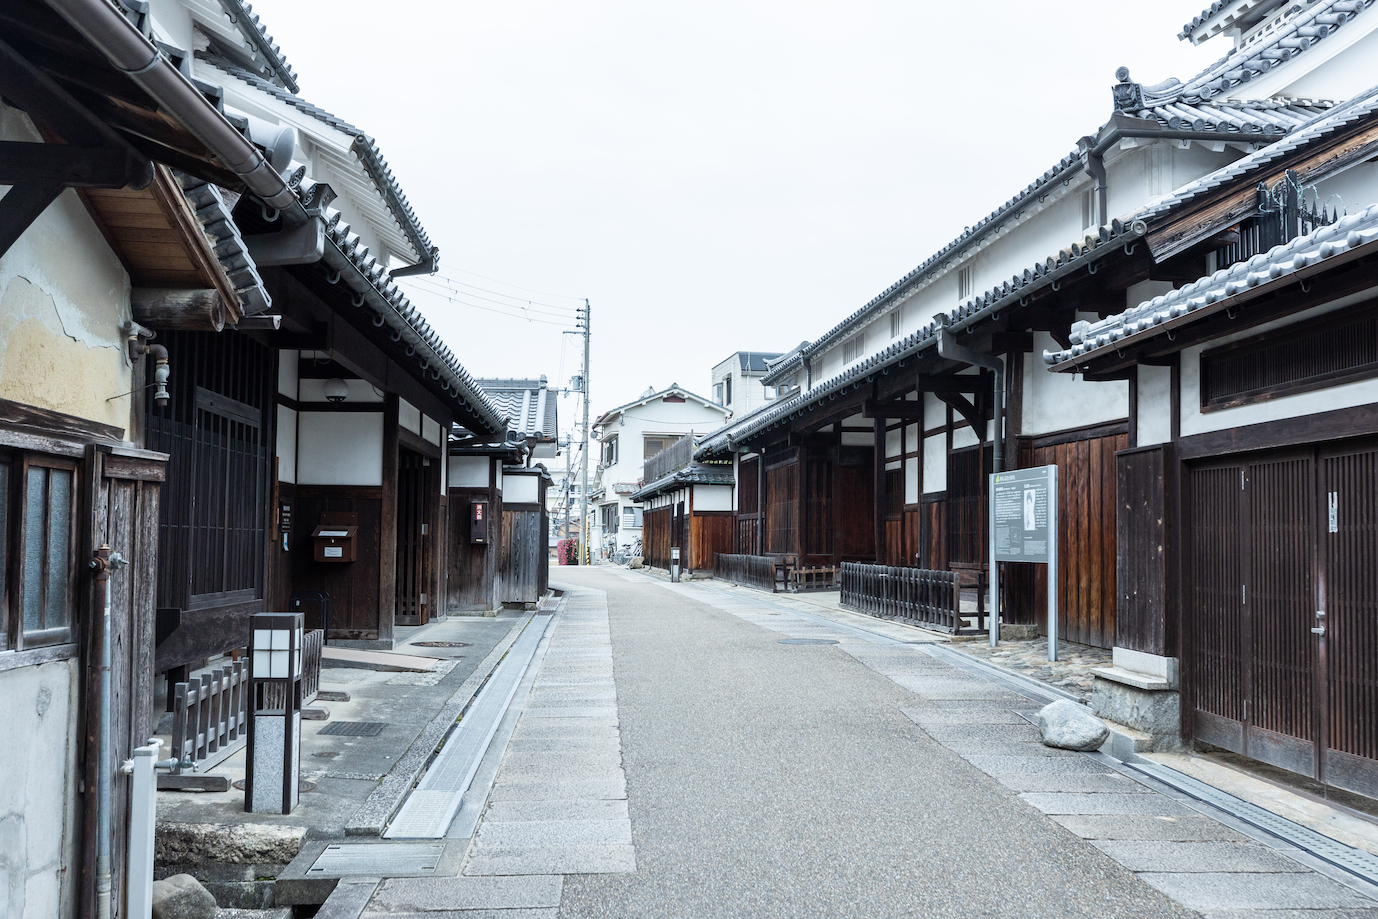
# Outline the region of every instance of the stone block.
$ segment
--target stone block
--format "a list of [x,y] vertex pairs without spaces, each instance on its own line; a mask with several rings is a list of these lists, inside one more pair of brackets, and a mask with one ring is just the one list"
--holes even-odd
[[218,908],[214,897],[192,875],[181,874],[154,882],[152,896],[152,919],[214,919]]
[[1181,721],[1179,692],[1172,690],[1147,690],[1096,674],[1092,691],[1092,709],[1098,716],[1155,736],[1155,749],[1175,745],[1180,737]]
[[1044,744],[1052,747],[1069,750],[1086,751],[1098,749],[1110,735],[1107,726],[1079,704],[1066,700],[1059,700],[1048,705],[1039,711],[1037,720],[1041,738]]

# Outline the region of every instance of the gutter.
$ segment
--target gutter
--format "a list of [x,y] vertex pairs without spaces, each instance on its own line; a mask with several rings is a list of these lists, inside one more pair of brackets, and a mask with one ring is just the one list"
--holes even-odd
[[157,104],[180,123],[255,194],[280,212],[287,226],[303,226],[310,219],[295,193],[259,152],[126,17],[107,0],[45,0],[60,15],[116,68],[140,86]]

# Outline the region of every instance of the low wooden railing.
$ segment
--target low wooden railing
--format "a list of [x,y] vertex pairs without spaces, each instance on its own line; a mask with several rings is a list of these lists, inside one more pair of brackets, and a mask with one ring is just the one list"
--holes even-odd
[[[953,633],[976,630],[967,627],[960,607],[960,589],[957,573],[914,568],[885,566],[846,562],[842,565],[840,606],[881,618],[901,619],[923,627]],[[980,626],[980,614],[966,616]]]
[[[177,683],[174,688],[171,752],[178,765],[173,767],[173,774],[179,775],[193,764],[199,769],[212,767],[238,750],[247,740],[247,708],[251,704],[248,660],[239,660],[201,674],[189,682]],[[319,692],[324,632],[319,629],[304,633],[302,653],[302,705],[310,704]],[[282,708],[285,701],[281,684],[270,684],[265,687],[265,708]]]
[[172,758],[177,762],[172,773],[180,775],[194,764],[198,769],[215,765],[239,749],[247,741],[247,707],[249,703],[249,666],[245,659],[199,675],[195,680],[175,684],[171,748]]
[[715,556],[714,567],[714,578],[773,592],[787,588],[786,574],[788,565],[782,556],[766,556],[720,553]]

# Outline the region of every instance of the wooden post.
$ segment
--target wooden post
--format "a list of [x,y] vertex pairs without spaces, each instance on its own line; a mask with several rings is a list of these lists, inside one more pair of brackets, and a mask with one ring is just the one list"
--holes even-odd
[[396,575],[399,439],[399,395],[395,392],[388,392],[384,407],[384,416],[379,563],[378,641],[385,642],[392,640],[396,611]]
[[874,482],[873,494],[875,535],[876,540],[875,553],[876,563],[883,565],[888,564],[886,540],[886,520],[887,506],[886,481],[886,430],[887,418],[874,418],[873,422],[874,426]]

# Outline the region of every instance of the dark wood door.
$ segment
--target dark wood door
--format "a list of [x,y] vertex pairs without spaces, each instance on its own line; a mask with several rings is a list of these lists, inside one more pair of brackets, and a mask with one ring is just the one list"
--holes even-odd
[[1324,628],[1323,634],[1312,633],[1320,670],[1318,715],[1324,744],[1321,766],[1323,782],[1370,796],[1378,796],[1378,444],[1369,442],[1323,451],[1319,461],[1320,493],[1317,500],[1321,553],[1321,597],[1314,609],[1325,613],[1307,624],[1312,628]]
[[1188,590],[1186,595],[1184,665],[1192,737],[1308,777],[1320,778],[1323,743],[1318,703],[1322,674],[1317,636],[1312,633],[1322,589],[1318,574],[1321,517],[1318,500],[1316,451],[1309,449],[1255,455],[1189,469],[1184,497],[1189,529]]
[[426,621],[424,607],[427,601],[427,548],[430,538],[427,512],[426,460],[418,454],[405,449],[399,450],[397,488],[396,596],[395,625],[419,625]]

